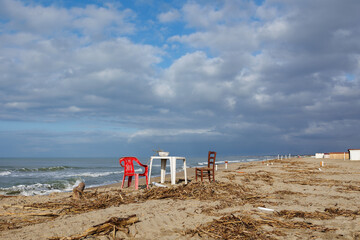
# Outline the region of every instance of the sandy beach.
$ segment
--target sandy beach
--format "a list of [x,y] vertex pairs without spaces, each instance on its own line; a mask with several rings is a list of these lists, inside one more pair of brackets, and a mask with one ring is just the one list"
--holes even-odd
[[[170,177],[167,176],[166,188],[151,186],[149,190],[145,189],[144,179],[141,179],[141,189],[136,191],[133,187],[120,189],[120,184],[116,184],[94,189],[86,189],[83,200],[74,200],[71,193],[55,193],[45,196],[0,196],[0,239],[165,239],[360,239],[360,212],[359,208],[360,180],[360,161],[306,158],[293,158],[281,160],[271,160],[264,162],[234,163],[229,165],[227,170],[224,165],[219,165],[215,183],[203,182],[195,182],[193,169],[188,169],[189,184],[185,185],[183,177],[179,172],[176,185],[170,185]],[[322,160],[325,166],[319,165]]]

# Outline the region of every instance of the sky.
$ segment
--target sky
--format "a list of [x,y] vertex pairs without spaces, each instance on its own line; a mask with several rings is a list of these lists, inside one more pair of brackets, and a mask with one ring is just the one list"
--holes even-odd
[[157,150],[169,151],[171,155],[192,156],[207,156],[207,151],[212,150],[223,156],[247,155],[310,154],[317,152],[341,152],[351,148],[360,148],[360,0],[261,0],[188,0],[121,0],[116,1],[90,0],[29,0],[0,0],[0,157],[119,157],[128,155],[142,157],[150,156]]

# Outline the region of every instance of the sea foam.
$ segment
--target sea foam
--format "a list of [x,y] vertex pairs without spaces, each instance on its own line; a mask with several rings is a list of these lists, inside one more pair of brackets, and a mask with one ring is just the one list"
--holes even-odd
[[11,172],[9,171],[2,171],[4,172],[0,172],[0,176],[6,176],[11,174]]

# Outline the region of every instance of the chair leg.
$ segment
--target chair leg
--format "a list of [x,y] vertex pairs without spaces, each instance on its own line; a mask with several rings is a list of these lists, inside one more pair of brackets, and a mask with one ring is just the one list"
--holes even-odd
[[122,189],[124,185],[125,179],[125,174],[123,177],[121,188]]
[[197,175],[198,177],[197,173],[197,169],[195,169],[196,180],[197,182]]
[[131,185],[132,180],[132,176],[128,176],[128,187],[132,186]]
[[210,171],[208,171],[208,174],[209,182],[211,182],[211,178]]
[[138,190],[139,174],[135,174],[135,189]]
[[203,182],[203,170],[201,170],[201,182]]

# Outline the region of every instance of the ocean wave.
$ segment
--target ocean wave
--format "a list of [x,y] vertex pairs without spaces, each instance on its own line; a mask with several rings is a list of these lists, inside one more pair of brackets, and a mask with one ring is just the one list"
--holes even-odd
[[48,167],[32,168],[21,168],[16,170],[16,171],[23,172],[49,172],[65,170],[70,169],[73,167],[65,166],[51,166],[53,167]]
[[123,173],[123,171],[120,171],[116,172],[87,172],[75,174],[69,175],[70,176],[88,177],[95,177],[93,178],[107,176],[114,174],[119,174]]
[[[234,163],[247,162],[250,160],[248,159],[241,159],[237,160],[221,160],[215,162],[215,164],[225,164],[225,161],[227,161],[229,163]],[[204,166],[208,164],[208,162],[198,162],[197,165],[200,166]]]
[[0,188],[0,194],[7,195],[22,195],[26,196],[39,195],[47,195],[54,192],[59,192],[70,191],[81,182],[84,181],[81,179],[71,179],[67,180],[64,180],[46,183],[38,183],[26,185],[18,185],[6,188]]
[[6,176],[11,174],[11,172],[9,171],[2,171],[4,172],[0,172],[0,176]]
[[14,178],[24,178],[39,179],[44,178],[49,179],[47,178],[56,179],[61,179],[68,178],[81,177],[98,178],[105,177],[110,175],[121,174],[124,172],[122,171],[108,171],[104,172],[93,170],[95,171],[93,171],[89,169],[88,171],[74,171],[72,170],[56,172],[56,171],[52,172],[48,171],[49,172],[12,172],[11,176]]

